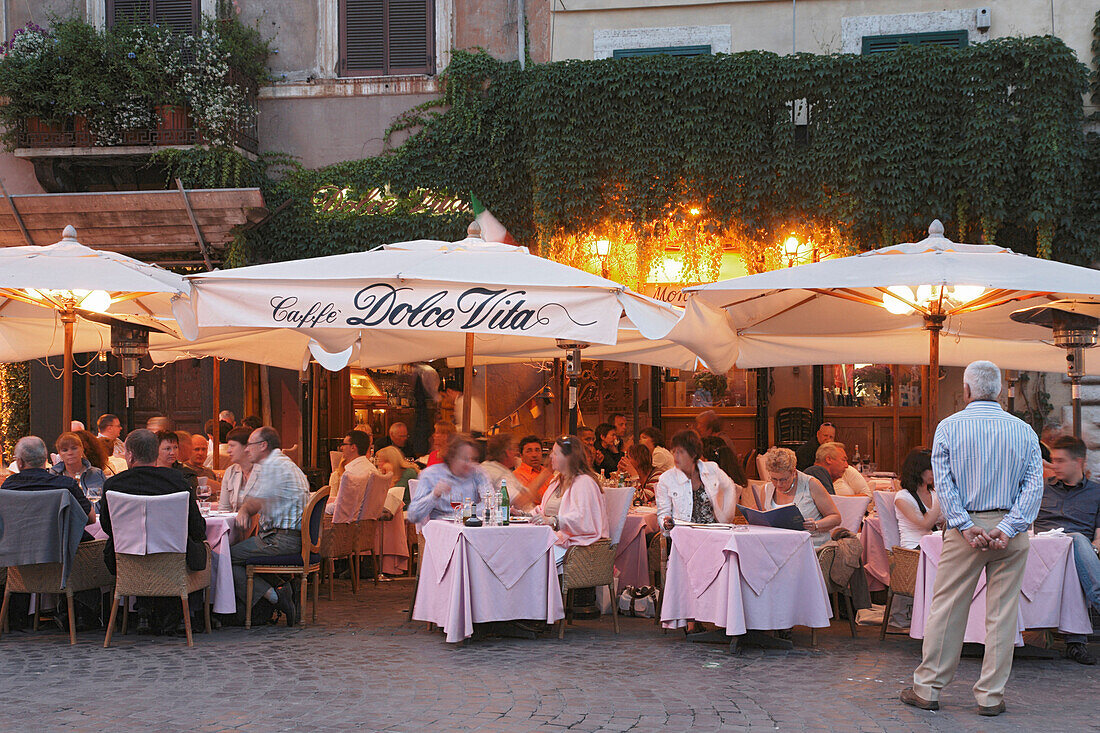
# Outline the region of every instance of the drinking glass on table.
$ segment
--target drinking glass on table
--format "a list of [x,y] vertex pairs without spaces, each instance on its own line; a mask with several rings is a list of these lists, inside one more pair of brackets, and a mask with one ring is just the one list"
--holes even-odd
[[93,504],[97,502],[101,497],[101,491],[99,486],[88,486],[86,493],[86,498]]
[[197,478],[197,496],[199,499],[206,500],[211,496],[211,489],[210,489],[208,477],[202,476]]
[[460,501],[456,502],[452,500],[450,503],[452,508],[453,514],[453,521],[456,523],[461,523],[462,519],[462,511],[463,503]]

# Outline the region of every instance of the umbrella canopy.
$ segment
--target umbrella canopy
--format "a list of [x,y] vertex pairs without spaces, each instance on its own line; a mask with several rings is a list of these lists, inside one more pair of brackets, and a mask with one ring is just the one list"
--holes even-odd
[[173,332],[161,319],[171,318],[171,299],[189,287],[181,276],[117,253],[92,249],[79,244],[74,227],[66,226],[61,241],[53,245],[0,248],[0,361],[7,362],[64,354],[65,364],[63,379],[63,426],[67,430],[71,419],[72,352],[106,350],[110,345],[110,321],[120,320],[156,331]]
[[[714,368],[872,362],[963,366],[976,359],[989,359],[1003,368],[1048,371],[1062,371],[1066,354],[1050,343],[1050,330],[1039,326],[1013,323],[1009,314],[1023,307],[1057,299],[1100,300],[1100,271],[1031,257],[992,245],[957,244],[945,238],[942,223],[933,221],[926,239],[831,260],[688,288],[687,322],[709,311],[712,325],[718,312],[726,318],[725,336],[697,339],[698,328],[686,328],[676,340],[691,348]],[[932,379],[928,403],[934,405],[937,380]],[[1100,363],[1089,370],[1100,375]]]
[[[175,313],[185,336],[199,340],[193,346],[201,348],[205,329],[281,329],[286,344],[306,342],[314,357],[325,367],[334,370],[356,361],[363,366],[381,366],[463,355],[467,334],[475,334],[475,352],[482,358],[495,356],[505,359],[562,356],[556,338],[614,347],[623,334],[629,342],[621,353],[642,357],[645,339],[664,339],[680,320],[680,310],[627,289],[621,284],[533,255],[524,248],[472,238],[456,242],[424,240],[394,244],[366,252],[263,265],[191,276],[190,308],[178,302]],[[667,341],[663,346],[669,364],[686,368],[695,361],[693,353]],[[299,352],[287,358],[298,365],[303,354]]]

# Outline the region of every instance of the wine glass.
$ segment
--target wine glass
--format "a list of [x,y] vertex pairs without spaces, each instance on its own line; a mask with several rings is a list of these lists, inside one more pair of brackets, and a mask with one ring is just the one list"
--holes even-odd
[[452,508],[453,516],[455,522],[460,524],[462,517],[462,509],[463,503],[460,501],[451,501],[450,503]]
[[203,500],[207,500],[211,495],[211,489],[210,489],[208,477],[202,476],[197,478],[197,497]]

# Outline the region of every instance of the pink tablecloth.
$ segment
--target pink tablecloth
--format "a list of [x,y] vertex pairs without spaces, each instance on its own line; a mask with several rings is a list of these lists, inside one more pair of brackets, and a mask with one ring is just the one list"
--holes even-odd
[[549,527],[517,524],[504,527],[467,528],[444,520],[432,520],[423,527],[425,546],[413,615],[413,619],[431,622],[443,628],[448,642],[457,642],[472,635],[474,623],[508,620],[535,619],[552,623],[564,617],[561,593],[553,551],[555,534]]
[[890,584],[889,561],[883,537],[880,518],[876,516],[868,516],[864,520],[860,536],[863,549],[863,563],[868,580],[869,590],[873,591],[885,589]]
[[[226,516],[206,516],[206,537],[212,549],[211,598],[212,610],[217,613],[229,614],[235,613],[236,608],[230,551],[231,531],[233,527],[234,515]],[[98,521],[86,528],[88,532],[97,539],[107,538]]]
[[627,586],[641,587],[649,584],[648,550],[646,534],[647,527],[646,515],[628,514],[626,518],[618,546],[614,565],[618,576],[620,590]]
[[828,627],[832,613],[826,586],[808,533],[754,526],[742,531],[677,526],[671,533],[672,547],[668,561],[668,573],[662,601],[662,622],[666,628],[680,628],[690,620],[714,623],[733,636],[744,634],[747,629],[768,630],[790,628],[794,626]]
[[[1055,628],[1065,633],[1090,634],[1092,629],[1086,604],[1073,560],[1071,539],[1064,535],[1032,536],[1021,592],[1017,631],[1036,628]],[[942,550],[943,536],[935,532],[922,538],[910,633],[913,638],[922,638],[932,599],[936,570]],[[985,643],[985,577],[984,572],[979,580],[971,607],[964,640],[971,643]],[[1017,647],[1023,644],[1022,635],[1017,633]]]

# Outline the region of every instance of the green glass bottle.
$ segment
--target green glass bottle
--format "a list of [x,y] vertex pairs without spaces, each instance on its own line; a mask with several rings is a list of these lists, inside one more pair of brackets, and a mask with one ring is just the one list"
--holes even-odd
[[502,479],[499,492],[500,496],[499,501],[500,524],[507,526],[509,523],[510,503],[508,490],[506,480]]

